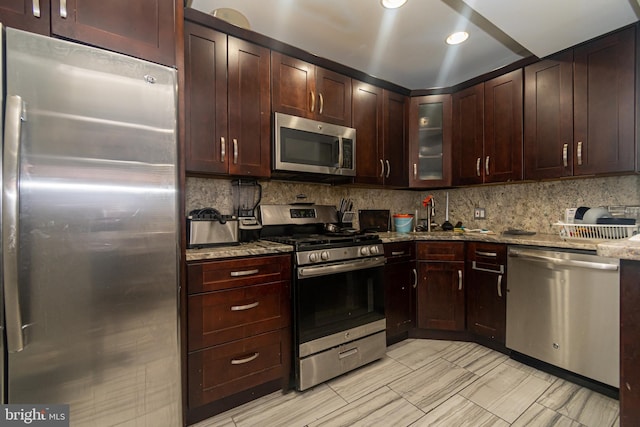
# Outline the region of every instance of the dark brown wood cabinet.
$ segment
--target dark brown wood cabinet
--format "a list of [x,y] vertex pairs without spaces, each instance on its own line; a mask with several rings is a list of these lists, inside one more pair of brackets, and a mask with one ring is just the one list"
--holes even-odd
[[525,132],[524,153],[525,163],[524,174],[526,179],[538,179],[612,173],[633,172],[636,168],[634,129],[635,119],[634,83],[635,79],[635,26],[626,29],[563,52],[525,68]]
[[467,242],[466,251],[466,320],[467,330],[475,334],[483,337],[502,345],[505,345],[506,329],[506,309],[507,287],[506,264],[507,250],[506,245],[502,244],[475,242]]
[[176,13],[174,0],[139,0],[134,2],[127,0],[93,1],[65,0],[42,0],[34,1],[28,0],[9,1],[5,0],[0,3],[0,20],[4,25],[42,34],[60,36],[162,64],[172,66],[176,64],[175,55],[175,41]]
[[621,377],[620,382],[620,426],[627,427],[640,425],[640,366],[638,362],[640,358],[640,310],[637,309],[640,305],[640,261],[622,260],[620,272],[620,315],[621,319],[620,334],[621,339],[620,360]]
[[272,112],[279,112],[345,126],[351,126],[352,122],[351,111],[352,89],[351,78],[272,50],[271,55],[272,89]]
[[[291,262],[289,254],[261,257],[188,263],[187,268],[187,314],[188,324],[187,341],[188,400],[189,410],[195,410],[203,417],[229,408],[216,406],[216,402],[247,391],[247,399],[256,398],[250,390],[274,381],[284,388],[288,387],[291,352],[291,330],[290,296]],[[209,405],[210,412],[200,409],[205,405]]]
[[386,261],[384,272],[385,296],[386,334],[388,344],[400,341],[408,336],[408,331],[415,326],[415,291],[417,287],[417,272],[415,262],[415,242],[395,242],[385,244],[384,249]]
[[463,331],[465,327],[465,303],[464,272],[465,268],[464,255],[464,242],[419,242],[416,244],[418,273],[417,298],[417,327],[423,329],[430,329],[454,331]]
[[522,179],[523,151],[523,103],[522,99],[523,89],[522,70],[518,69],[459,92],[453,95],[453,176],[452,181],[454,185],[465,185],[513,181]]
[[412,188],[446,187],[451,185],[452,101],[451,95],[430,95],[411,98],[409,113],[408,185]]
[[553,178],[573,175],[573,51],[569,50],[525,67],[524,73],[524,179],[538,179]]
[[406,129],[407,97],[383,89],[366,83],[353,80],[352,113],[352,125],[357,131],[356,157],[357,167],[356,183],[392,186],[401,186],[406,185],[405,172],[406,168],[405,153]]
[[635,37],[635,26],[575,48],[574,53],[574,156],[574,175],[584,175],[615,172],[631,172],[635,170],[635,105],[636,101],[635,82]]
[[186,134],[185,155],[187,172],[198,174],[228,174],[241,176],[266,177],[270,176],[270,143],[271,139],[269,50],[200,25],[186,21],[185,26],[185,96]]

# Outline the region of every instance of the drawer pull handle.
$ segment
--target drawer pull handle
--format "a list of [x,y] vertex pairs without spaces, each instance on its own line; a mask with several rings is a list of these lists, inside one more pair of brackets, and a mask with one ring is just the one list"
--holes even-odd
[[416,268],[412,269],[412,273],[414,276],[413,288],[416,288],[417,286],[418,278]]
[[485,162],[485,175],[488,176],[491,174],[489,172],[490,156],[487,156]]
[[259,355],[258,351],[257,353],[256,351],[254,354],[248,357],[241,359],[232,359],[231,362],[232,365],[236,365],[245,364],[250,362],[256,359]]
[[387,171],[385,177],[385,178],[389,178],[390,174],[390,164],[388,160],[385,160],[386,165],[387,167]]
[[487,268],[478,267],[476,261],[472,261],[472,269],[474,270],[487,272],[492,273],[500,274],[504,274],[504,265],[501,264],[499,267],[499,270],[485,269]]
[[493,252],[488,252],[476,251],[476,255],[480,256],[491,257],[497,257],[497,253]]
[[235,271],[231,272],[230,275],[232,277],[240,277],[252,275],[259,273],[259,269],[251,269],[253,270]]
[[315,95],[313,91],[311,91],[310,94],[311,98],[310,103],[310,111],[313,112],[315,111]]
[[256,301],[256,302],[249,304],[237,306],[233,306],[231,307],[231,311],[242,311],[251,309],[256,307],[259,305],[259,301]]
[[462,276],[463,278],[462,270],[458,270],[458,290],[461,291],[462,289]]
[[501,273],[499,276],[498,274],[497,285],[497,291],[498,297],[502,298],[501,284],[503,275]]
[[564,143],[566,144],[563,144],[563,152],[562,150],[563,163],[564,167],[568,167],[568,144]]
[[238,163],[238,141],[237,139],[233,139],[233,163],[236,164]]
[[382,178],[384,175],[385,168],[384,164],[383,159],[379,159],[381,166],[381,170],[380,177]]
[[394,256],[400,256],[405,254],[405,251],[392,251],[391,255]]
[[481,162],[481,158],[479,157],[478,156],[476,163],[476,173],[478,177],[481,176],[480,166]]
[[221,146],[220,152],[221,156],[220,157],[220,162],[224,163],[226,159],[226,144],[224,136],[220,138],[221,142],[220,148]]
[[319,114],[322,115],[323,113],[324,101],[322,93],[319,93]]
[[340,358],[338,359],[342,359],[358,353],[358,348],[356,347],[339,353],[338,357]]

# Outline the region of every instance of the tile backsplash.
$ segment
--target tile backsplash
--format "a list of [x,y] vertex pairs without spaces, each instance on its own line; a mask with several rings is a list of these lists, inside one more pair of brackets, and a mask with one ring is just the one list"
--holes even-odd
[[[454,224],[460,220],[467,228],[484,228],[499,232],[509,228],[521,228],[542,233],[557,233],[557,228],[553,224],[563,219],[565,208],[583,206],[640,205],[640,175],[597,178],[584,178],[537,182],[522,182],[509,184],[478,186],[440,190],[390,190],[278,181],[262,181],[263,191],[262,203],[271,204],[290,203],[295,201],[298,194],[307,195],[307,201],[323,204],[337,205],[341,198],[352,198],[355,212],[359,209],[389,209],[392,213],[415,213],[417,208],[420,217],[427,216],[421,202],[428,195],[433,195],[436,203],[435,221],[440,224],[444,222],[446,193],[449,192],[449,221]],[[186,211],[204,207],[213,207],[225,214],[231,214],[233,210],[233,193],[231,180],[188,177],[186,181]],[[486,220],[473,220],[474,207],[486,208]]]

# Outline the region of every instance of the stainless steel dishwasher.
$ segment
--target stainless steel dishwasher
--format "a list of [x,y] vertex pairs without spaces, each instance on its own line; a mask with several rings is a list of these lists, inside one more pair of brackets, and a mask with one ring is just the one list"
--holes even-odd
[[509,247],[507,274],[508,291],[507,304],[506,346],[520,353],[614,387],[619,387],[619,260],[597,256],[593,253],[523,247]]

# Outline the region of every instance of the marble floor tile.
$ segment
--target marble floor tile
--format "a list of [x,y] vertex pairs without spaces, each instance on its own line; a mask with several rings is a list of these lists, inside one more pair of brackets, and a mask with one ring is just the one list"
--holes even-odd
[[459,391],[478,379],[476,375],[471,372],[466,370],[443,359],[436,359],[436,360],[422,368],[404,377],[389,384],[390,388],[397,392],[410,402],[426,413],[436,407]]
[[511,425],[515,427],[583,427],[583,424],[561,414],[535,402]]
[[348,402],[352,402],[393,381],[403,377],[413,371],[391,358],[385,356],[381,359],[370,364],[350,372],[327,382],[326,384],[341,397]]
[[308,427],[369,426],[408,426],[424,415],[424,413],[404,399],[395,392],[385,386],[365,396],[314,422],[308,424]]
[[347,403],[325,384],[318,386],[303,392],[295,392],[279,396],[264,403],[251,407],[247,407],[232,416],[237,427],[274,426],[283,427],[288,426],[302,427],[339,409]]
[[580,386],[564,380],[559,379],[536,401],[540,404],[590,427],[609,426],[613,425],[619,415],[619,402],[616,400]]
[[457,346],[452,346],[446,351],[441,354],[441,357],[478,375],[483,375],[485,374],[508,359],[508,356],[498,352],[474,343],[463,343]]
[[418,420],[412,427],[434,427],[438,426],[475,427],[509,427],[508,423],[483,408],[464,398],[459,395],[455,395]]
[[450,341],[428,340],[413,340],[403,345],[387,349],[387,355],[410,368],[416,370],[428,364],[437,358],[440,353],[454,351],[462,345],[457,342]]
[[505,364],[501,364],[460,392],[460,395],[479,405],[510,423],[514,422],[530,405],[536,401],[551,384],[551,382],[546,381]]
[[558,378],[551,374],[544,372],[515,360],[508,358],[503,362],[507,365],[518,369],[529,374],[533,375],[538,378],[542,379],[546,381],[553,382]]

